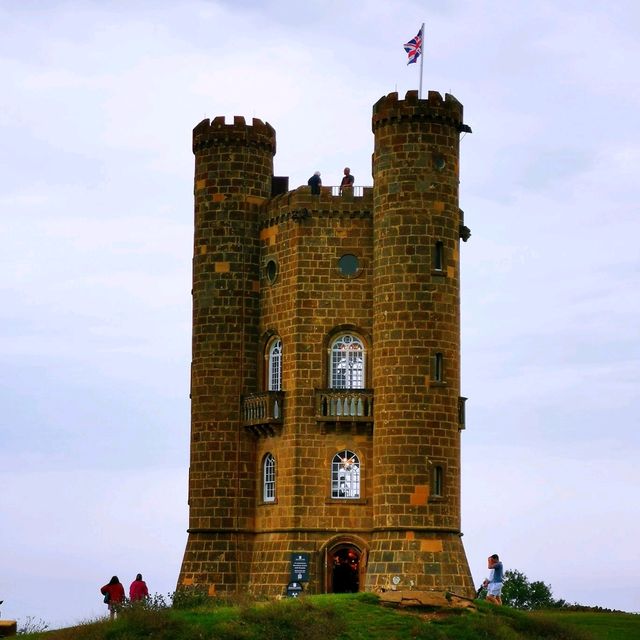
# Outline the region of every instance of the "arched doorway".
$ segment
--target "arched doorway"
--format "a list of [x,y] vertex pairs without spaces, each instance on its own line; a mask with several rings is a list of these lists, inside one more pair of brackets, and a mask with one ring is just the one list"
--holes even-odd
[[328,564],[327,569],[329,581],[328,579],[330,591],[334,593],[351,593],[358,592],[360,588],[361,559],[361,553],[355,546],[348,544],[343,544],[335,547],[328,552]]

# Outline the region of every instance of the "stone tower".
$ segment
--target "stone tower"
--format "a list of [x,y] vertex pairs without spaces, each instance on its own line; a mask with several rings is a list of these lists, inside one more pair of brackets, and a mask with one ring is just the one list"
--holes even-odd
[[233,124],[227,125],[223,117],[201,122],[193,131],[193,151],[195,155],[195,230],[193,268],[193,322],[191,384],[191,455],[189,485],[189,536],[184,563],[185,567],[206,567],[207,583],[223,589],[235,589],[246,582],[250,567],[255,496],[255,439],[238,425],[242,395],[255,386],[257,360],[259,305],[259,229],[261,209],[270,195],[275,149],[275,131],[257,119],[248,127],[243,117],[236,117]]
[[374,107],[373,204],[374,215],[373,314],[375,407],[373,493],[373,527],[366,583],[373,587],[385,585],[390,573],[400,575],[422,588],[467,588],[468,568],[460,537],[460,361],[459,248],[461,217],[458,201],[459,165],[459,136],[462,126],[462,105],[452,96],[430,92],[427,100],[419,100],[416,92],[409,92],[405,101],[398,101],[396,93],[381,99]]
[[374,105],[373,187],[325,187],[315,196],[306,185],[288,192],[287,178],[273,178],[274,130],[257,119],[247,126],[243,118],[205,120],[194,129],[193,147],[196,158],[193,284],[193,330],[191,460],[189,486],[189,535],[178,586],[206,585],[210,593],[243,590],[277,596],[294,580],[311,593],[411,588],[449,590],[470,596],[474,590],[460,535],[460,431],[464,426],[464,400],[460,394],[459,240],[468,236],[458,204],[459,133],[464,130],[461,105],[454,97],[431,92],[425,101],[410,91],[403,101],[392,93]]

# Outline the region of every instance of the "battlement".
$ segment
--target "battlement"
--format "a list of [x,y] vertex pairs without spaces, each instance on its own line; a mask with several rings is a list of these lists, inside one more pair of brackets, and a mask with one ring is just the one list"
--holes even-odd
[[374,133],[382,126],[403,121],[434,122],[449,124],[456,127],[460,131],[470,131],[469,127],[463,124],[463,106],[452,94],[445,94],[444,100],[438,91],[429,91],[427,99],[419,99],[417,89],[407,92],[404,100],[399,100],[397,91],[379,99],[373,107],[372,128]]
[[276,140],[275,131],[271,125],[253,117],[251,125],[247,125],[244,116],[233,116],[233,124],[226,124],[225,116],[217,116],[211,121],[207,119],[202,120],[193,130],[193,143],[192,147],[194,153],[200,149],[212,146],[230,146],[253,147],[270,151],[274,156],[276,152]]
[[264,211],[263,227],[268,227],[292,219],[295,223],[312,217],[335,218],[371,218],[373,207],[373,187],[360,187],[362,195],[354,196],[350,193],[338,193],[339,187],[322,187],[319,195],[311,194],[308,186],[304,185],[273,198],[269,202]]

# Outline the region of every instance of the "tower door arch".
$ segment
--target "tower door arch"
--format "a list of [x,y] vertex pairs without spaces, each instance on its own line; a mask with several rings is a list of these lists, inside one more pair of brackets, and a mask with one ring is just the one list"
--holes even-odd
[[326,592],[331,593],[351,593],[358,592],[364,583],[363,569],[365,558],[363,553],[354,543],[344,542],[326,548],[325,558]]

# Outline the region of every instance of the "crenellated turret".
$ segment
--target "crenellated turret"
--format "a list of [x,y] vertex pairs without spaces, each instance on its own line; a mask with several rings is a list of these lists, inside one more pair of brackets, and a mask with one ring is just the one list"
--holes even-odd
[[461,104],[452,96],[429,92],[428,99],[421,101],[413,90],[400,102],[395,92],[377,102],[373,110],[374,151],[373,160],[374,190],[374,247],[373,308],[375,413],[373,514],[374,528],[366,583],[372,588],[386,586],[390,574],[402,575],[402,583],[427,588],[462,589],[468,592],[473,587],[460,538],[460,424],[459,417],[460,377],[459,254],[458,160],[459,134],[463,129]]
[[457,128],[461,131],[466,131],[470,128],[463,124],[463,106],[452,94],[445,94],[444,100],[439,92],[429,90],[427,99],[418,99],[418,91],[408,91],[403,101],[399,101],[397,91],[379,99],[373,106],[372,126],[374,134],[379,127],[392,122],[396,123],[405,121],[431,122],[441,124],[448,124]]
[[252,125],[247,125],[244,116],[234,116],[234,124],[226,124],[225,116],[218,116],[212,121],[205,119],[196,126],[193,131],[193,150],[194,154],[203,148],[217,145],[229,147],[237,146],[242,147],[251,147],[268,151],[273,156],[276,152],[276,141],[275,132],[269,123],[264,123],[261,119],[252,118]]
[[[261,209],[270,196],[275,148],[275,133],[271,126],[255,119],[252,126],[246,125],[244,118],[236,116],[229,126],[223,117],[202,121],[193,131],[193,149],[195,156],[195,224],[193,270],[193,329],[191,383],[191,456],[189,490],[189,536],[179,584],[198,583],[216,585],[218,589],[235,590],[249,578],[240,568],[250,562],[250,540],[246,537],[253,524],[255,495],[255,441],[240,425],[241,396],[255,390],[259,316],[259,226]],[[201,562],[204,556],[211,562]]]

